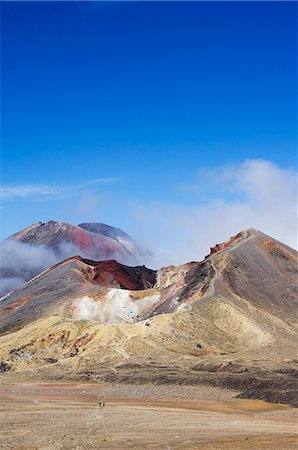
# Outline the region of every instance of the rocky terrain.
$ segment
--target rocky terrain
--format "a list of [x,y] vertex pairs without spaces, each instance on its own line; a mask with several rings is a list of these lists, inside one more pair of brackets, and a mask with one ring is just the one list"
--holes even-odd
[[99,263],[77,257],[59,263],[0,300],[0,352],[2,376],[24,379],[79,380],[101,382],[176,384],[220,386],[237,390],[242,397],[263,399],[297,405],[295,390],[297,382],[297,252],[261,232],[249,228],[224,243],[215,246],[205,260],[178,266],[165,267],[156,272],[141,266],[131,268],[112,261]]

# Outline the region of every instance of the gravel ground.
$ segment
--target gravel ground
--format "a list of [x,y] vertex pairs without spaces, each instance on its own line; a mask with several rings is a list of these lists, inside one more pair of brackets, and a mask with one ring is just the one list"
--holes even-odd
[[1,379],[0,392],[0,448],[11,449],[120,449],[221,449],[242,450],[261,449],[269,450],[296,449],[297,440],[296,429],[297,410],[286,405],[270,404],[262,401],[233,399],[236,392],[202,386],[114,385],[83,383],[41,383],[12,381]]

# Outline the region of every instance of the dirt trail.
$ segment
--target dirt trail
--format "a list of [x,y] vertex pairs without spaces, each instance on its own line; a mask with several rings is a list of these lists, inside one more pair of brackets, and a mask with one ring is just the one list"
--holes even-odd
[[[224,400],[220,400],[221,390],[199,387],[202,400],[191,398],[192,392],[181,389],[181,395],[187,398],[170,398],[173,394],[170,388],[168,394],[165,387],[151,386],[143,386],[135,387],[88,384],[64,383],[26,383],[5,381],[0,387],[0,448],[13,449],[145,449],[219,449],[244,450],[261,448],[267,450],[295,449],[297,444],[296,425],[296,409],[283,405],[274,405],[259,401],[236,400],[232,399],[234,393],[222,392]],[[101,407],[98,402],[105,398],[105,406]],[[218,400],[207,400],[215,395]],[[176,386],[176,396],[181,388]]]

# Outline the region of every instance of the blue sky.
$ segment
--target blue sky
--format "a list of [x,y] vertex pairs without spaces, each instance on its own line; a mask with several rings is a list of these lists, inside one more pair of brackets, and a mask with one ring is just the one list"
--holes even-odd
[[[148,224],[144,225],[146,214],[155,218],[157,205],[160,211],[187,209],[182,215],[192,214],[192,208],[217,202],[245,202],[249,194],[241,188],[214,186],[213,179],[228,168],[238,174],[248,160],[266,162],[286,177],[296,171],[296,156],[297,142],[296,39],[295,35],[297,4],[290,2],[190,2],[172,3],[22,2],[1,2],[2,37],[2,109],[1,176],[2,186],[2,238],[38,220],[56,219],[78,223],[82,221],[101,221],[121,227],[145,240],[150,233]],[[197,191],[202,169],[210,171],[204,183],[214,187]],[[159,235],[160,219],[150,225]],[[169,214],[170,223],[177,216]],[[227,225],[226,232],[235,230]]]

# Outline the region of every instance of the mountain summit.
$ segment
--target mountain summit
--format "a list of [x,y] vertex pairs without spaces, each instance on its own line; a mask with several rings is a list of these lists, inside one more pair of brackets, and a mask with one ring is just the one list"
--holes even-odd
[[84,257],[89,257],[96,260],[115,259],[125,263],[131,262],[135,259],[149,253],[145,248],[141,249],[130,236],[118,228],[113,227],[102,223],[84,223],[77,226],[62,222],[50,220],[43,222],[38,222],[11,236],[8,239],[34,245],[44,245],[58,252],[63,250],[63,247],[66,243],[71,244],[77,249],[77,253]]

